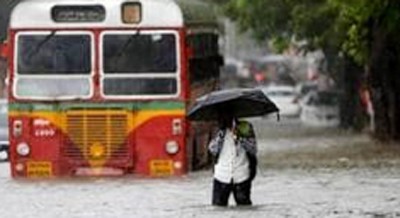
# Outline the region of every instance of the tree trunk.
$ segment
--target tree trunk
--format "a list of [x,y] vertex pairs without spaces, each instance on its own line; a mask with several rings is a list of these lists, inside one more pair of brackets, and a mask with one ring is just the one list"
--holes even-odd
[[398,33],[388,33],[376,26],[373,30],[371,48],[371,56],[369,66],[369,76],[368,78],[375,115],[375,130],[374,134],[378,139],[386,141],[396,140],[396,141],[400,139],[400,68],[399,60],[400,56],[400,46],[398,42]]
[[367,120],[366,114],[361,102],[360,89],[364,75],[364,69],[356,63],[348,56],[340,57],[338,56],[339,50],[328,46],[324,48],[324,53],[327,59],[328,67],[328,72],[332,73],[329,76],[333,78],[338,87],[342,94],[340,100],[340,127],[346,129],[350,129],[358,131],[362,130],[365,125]]
[[363,78],[364,70],[350,58],[345,56],[343,59],[343,64],[340,81],[341,87],[339,87],[343,90],[343,94],[341,97],[340,109],[341,113],[341,119],[340,127],[347,129],[351,129],[359,131],[362,130],[365,125],[366,117],[365,109],[363,107],[361,101],[360,91],[362,78]]

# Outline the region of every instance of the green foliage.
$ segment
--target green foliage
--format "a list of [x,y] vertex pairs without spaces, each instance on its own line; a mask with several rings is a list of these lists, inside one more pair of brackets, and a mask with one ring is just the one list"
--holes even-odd
[[328,47],[330,49],[339,47],[340,41],[344,36],[343,32],[337,31],[338,27],[335,23],[338,17],[339,12],[337,7],[330,5],[327,0],[255,0],[251,1],[235,0],[231,0],[224,4],[225,11],[230,17],[238,22],[242,30],[252,30],[256,39],[261,40],[272,40],[272,44],[279,47],[274,48],[278,51],[282,50],[284,45],[288,46],[290,41],[294,37],[297,39],[306,39],[308,43],[309,49],[322,48]]
[[309,49],[321,48],[324,50],[338,51],[336,53],[344,52],[361,65],[367,63],[370,52],[371,36],[373,29],[377,27],[386,32],[400,32],[398,26],[400,22],[400,1],[396,0],[254,0],[250,1],[246,0],[219,0],[227,15],[239,23],[241,30],[252,30],[256,39],[261,40],[272,39],[272,44],[277,46],[276,50],[282,50],[283,47],[288,45],[288,41],[294,36],[298,39],[306,39],[309,44]]
[[339,17],[337,25],[341,26],[341,30],[346,36],[342,41],[340,45],[340,50],[344,51],[348,56],[353,58],[353,60],[362,65],[366,63],[370,54],[369,47],[369,38],[371,31],[369,24],[369,20],[373,17],[373,13],[377,13],[379,4],[377,4],[377,1],[359,0],[348,1],[340,0],[330,0],[329,3],[339,9]]
[[287,17],[291,16],[288,3],[291,1],[287,0],[272,0],[264,1],[258,0],[254,1],[240,0],[231,0],[226,4],[224,5],[224,9],[230,17],[238,23],[243,31],[251,29],[254,33],[256,38],[259,40],[264,40],[273,36],[285,38],[290,34],[291,24],[287,22]]
[[290,46],[289,45],[290,40],[288,38],[280,37],[272,37],[270,40],[270,46],[276,54],[277,53],[283,53],[285,49],[286,49]]

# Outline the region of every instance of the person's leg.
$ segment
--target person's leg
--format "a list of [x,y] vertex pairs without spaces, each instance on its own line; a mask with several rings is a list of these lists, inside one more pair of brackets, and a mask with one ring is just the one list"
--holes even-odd
[[221,206],[227,206],[229,197],[232,187],[232,186],[233,185],[220,182],[218,180],[214,179],[213,186],[212,201],[212,205]]
[[243,182],[238,184],[234,184],[233,187],[234,197],[237,204],[238,205],[252,205],[251,198],[251,180],[247,180]]

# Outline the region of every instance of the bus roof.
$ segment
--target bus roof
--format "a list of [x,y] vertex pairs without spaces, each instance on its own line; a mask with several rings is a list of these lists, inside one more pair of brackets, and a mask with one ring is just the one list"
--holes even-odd
[[[134,0],[136,1],[128,0],[24,0],[15,7],[11,15],[10,22],[10,28],[59,28],[61,25],[63,28],[90,27],[152,27],[178,27],[189,26],[218,27],[217,17],[214,12],[205,3],[201,3],[195,0]],[[102,21],[94,22],[55,22],[52,17],[52,9],[56,6],[102,6],[105,10],[105,16]],[[127,2],[137,2],[141,4],[141,22],[134,24],[127,24],[122,21],[121,6]]]
[[182,11],[184,19],[185,25],[192,27],[210,27],[212,28],[217,27],[218,29],[219,24],[217,16],[215,11],[210,5],[200,1],[196,0],[176,0],[176,2],[180,7]]

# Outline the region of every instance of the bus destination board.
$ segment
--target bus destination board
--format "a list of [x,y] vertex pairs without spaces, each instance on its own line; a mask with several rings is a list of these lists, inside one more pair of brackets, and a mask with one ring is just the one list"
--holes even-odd
[[73,5],[66,5],[64,6],[54,6],[51,11],[51,15],[53,20],[56,22],[100,22],[104,20],[105,18],[105,10],[103,6],[97,5],[84,5],[86,6],[81,5],[77,6]]

